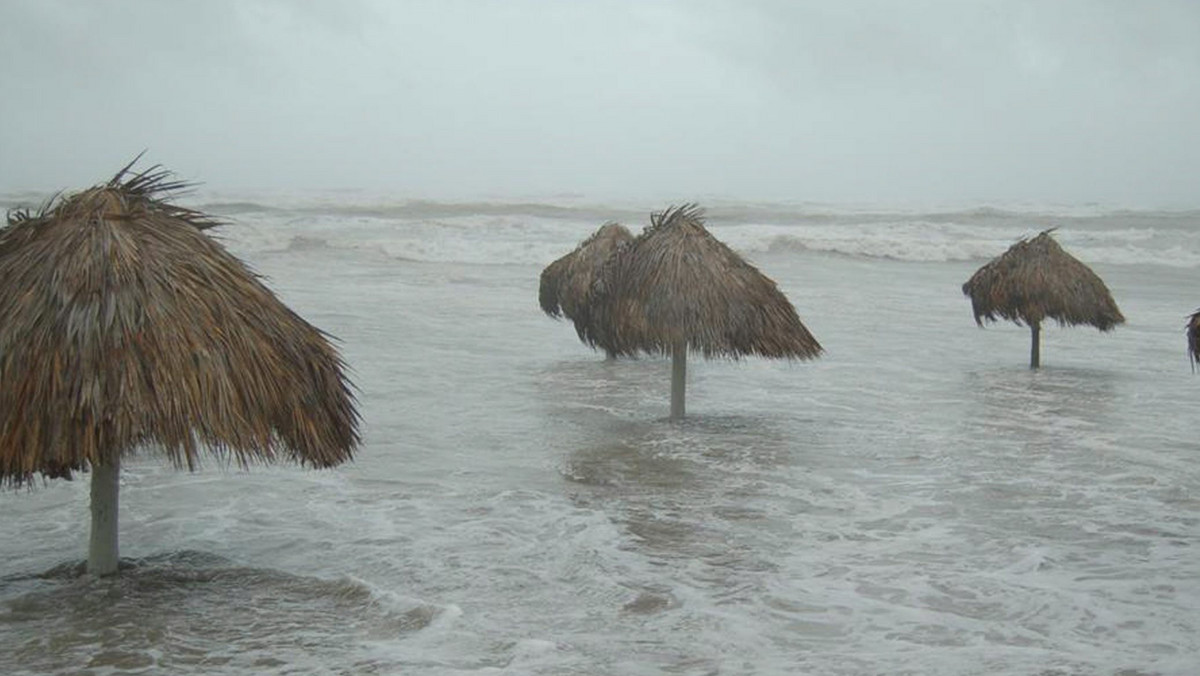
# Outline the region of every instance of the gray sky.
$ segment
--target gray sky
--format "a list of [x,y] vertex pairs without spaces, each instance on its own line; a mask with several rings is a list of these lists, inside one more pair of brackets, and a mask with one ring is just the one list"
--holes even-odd
[[78,188],[100,181],[137,153],[215,189],[358,188],[409,197],[537,196],[572,192],[594,197],[779,199],[861,203],[1040,202],[1200,207],[1200,3],[1187,0],[830,1],[760,0],[502,0],[3,0],[0,4],[0,190]]

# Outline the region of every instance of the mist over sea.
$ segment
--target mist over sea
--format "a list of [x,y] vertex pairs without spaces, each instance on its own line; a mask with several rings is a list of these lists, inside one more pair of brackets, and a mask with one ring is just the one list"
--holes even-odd
[[[304,318],[336,337],[359,391],[365,441],[354,463],[320,473],[289,466],[236,468],[209,459],[200,472],[177,471],[151,453],[125,464],[121,492],[121,548],[132,567],[114,580],[77,577],[88,539],[88,481],[54,481],[0,494],[0,671],[10,674],[772,674],[970,676],[1192,676],[1200,672],[1200,484],[1195,400],[1200,384],[1185,355],[1184,319],[1200,305],[1200,211],[1115,210],[1099,206],[969,205],[937,209],[707,201],[709,230],[777,282],[827,352],[814,362],[690,361],[687,421],[668,424],[670,361],[655,357],[607,362],[578,341],[570,324],[543,316],[537,304],[538,274],[609,219],[639,231],[663,204],[599,202],[580,197],[464,202],[401,201],[358,193],[199,194],[185,201],[228,222],[214,234]],[[960,286],[978,267],[1017,240],[1054,226],[1059,243],[1104,278],[1128,322],[1112,332],[1046,327],[1040,371],[1028,370],[1029,330],[1007,323],[978,328]],[[0,206],[37,206],[44,195],[5,194]]]

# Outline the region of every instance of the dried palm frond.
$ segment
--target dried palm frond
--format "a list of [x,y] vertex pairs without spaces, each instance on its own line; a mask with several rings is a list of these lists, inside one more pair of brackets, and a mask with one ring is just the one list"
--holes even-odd
[[577,246],[574,250],[554,261],[544,269],[541,275],[539,289],[539,301],[544,312],[553,317],[564,316],[570,319],[574,317],[579,306],[585,303],[593,281],[606,260],[622,245],[633,240],[633,235],[622,225],[610,222],[605,224]]
[[593,284],[604,269],[605,262],[620,248],[629,244],[634,238],[627,228],[619,224],[610,222],[603,225],[572,251],[556,260],[546,267],[541,274],[539,288],[539,303],[544,312],[553,317],[564,316],[572,321],[581,340],[585,334],[584,322],[590,317],[587,306]]
[[1105,332],[1125,321],[1110,292],[1101,279],[1087,266],[1066,252],[1051,236],[1052,228],[1031,239],[1023,239],[1011,246],[1008,250],[979,269],[962,287],[963,293],[971,298],[975,321],[982,326],[985,321],[1009,320],[1019,324],[1039,325],[1048,318],[1066,326],[1089,324]]
[[187,186],[157,166],[134,174],[128,165],[107,183],[53,201],[39,212],[17,215],[0,234],[0,360],[0,483],[21,484],[37,473],[55,477],[114,460],[139,448],[163,453],[177,465],[195,469],[202,449],[244,465],[286,458],[321,468],[347,461],[359,442],[358,413],[343,361],[325,334],[288,309],[248,268],[203,231],[217,223],[204,214],[165,201]]
[[703,212],[695,205],[686,205],[655,214],[643,233],[609,259],[593,284],[583,335],[584,340],[622,355],[669,354],[681,343],[709,358],[754,355],[772,358],[811,359],[823,352],[821,346],[800,320],[792,305],[772,280],[711,235],[703,225]]

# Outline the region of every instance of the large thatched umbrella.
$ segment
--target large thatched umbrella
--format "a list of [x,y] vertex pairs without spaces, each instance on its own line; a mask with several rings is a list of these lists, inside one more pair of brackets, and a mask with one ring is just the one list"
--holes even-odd
[[243,465],[286,459],[321,468],[347,461],[359,442],[358,414],[342,360],[323,334],[287,308],[251,271],[203,231],[215,224],[202,214],[166,202],[182,185],[158,168],[132,174],[127,166],[109,182],[52,202],[37,213],[12,213],[0,235],[0,474],[0,483],[16,487],[35,476],[68,477],[77,470],[91,471],[92,527],[87,570],[99,576],[117,571],[117,478],[122,457],[140,448],[161,453],[178,465],[195,470],[202,450]]
[[1192,366],[1194,371],[1198,363],[1200,363],[1200,308],[1196,312],[1189,316],[1185,329],[1188,345],[1188,351]]
[[1042,322],[1049,317],[1064,326],[1088,324],[1106,332],[1125,321],[1110,292],[1101,279],[1087,266],[1066,252],[1050,235],[1051,228],[1030,239],[1022,239],[1010,247],[1006,252],[980,268],[962,287],[963,293],[971,298],[975,320],[981,327],[986,321],[996,321],[1001,318],[1030,326],[1032,335],[1031,368],[1040,367],[1040,331]]
[[584,325],[584,339],[620,355],[672,354],[672,419],[683,418],[687,350],[699,351],[705,358],[755,355],[772,358],[812,359],[823,351],[775,283],[714,237],[704,228],[701,210],[695,205],[687,205],[655,214],[644,232],[610,258],[594,285],[590,308],[593,314]]
[[[572,321],[582,341],[585,334],[584,324],[590,316],[587,305],[591,287],[607,260],[621,247],[626,245],[634,239],[628,229],[619,224],[610,222],[605,224],[570,252],[551,263],[541,273],[539,289],[539,300],[542,310],[552,317],[564,316]],[[610,358],[614,356],[613,351],[607,351]]]

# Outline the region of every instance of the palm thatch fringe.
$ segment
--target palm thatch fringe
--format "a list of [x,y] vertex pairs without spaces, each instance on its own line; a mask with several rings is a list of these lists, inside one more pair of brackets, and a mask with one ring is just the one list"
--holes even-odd
[[1047,317],[1065,326],[1091,325],[1105,332],[1125,321],[1110,292],[1101,279],[1087,266],[1066,252],[1051,236],[1052,228],[1031,239],[1023,239],[1011,246],[1008,250],[979,269],[962,287],[963,293],[971,298],[974,318],[981,327],[985,321],[1010,320],[1017,324],[1040,325]]
[[593,281],[606,260],[620,247],[633,240],[633,236],[628,229],[618,223],[608,222],[583,241],[572,251],[556,260],[544,269],[540,277],[539,302],[544,312],[553,317],[564,316],[569,319],[574,317],[582,304],[586,302]]
[[561,295],[566,284],[567,270],[574,254],[578,253],[578,248],[552,262],[542,271],[539,281],[539,304],[544,313],[554,318],[564,317]]
[[[182,220],[201,230],[206,230],[222,225],[221,221],[195,210],[173,204],[169,201],[188,194],[194,186],[189,182],[175,179],[173,173],[157,164],[141,171],[131,172],[132,167],[142,155],[140,155],[119,171],[107,183],[90,190],[113,189],[129,204],[127,211],[132,213],[140,202],[144,208],[151,206],[161,216]],[[67,200],[62,199],[62,193],[56,193],[39,210],[20,209],[10,212],[7,217],[8,224],[13,225],[28,220],[47,218],[52,210],[64,209]]]
[[817,357],[823,349],[797,316],[795,309],[774,282],[711,235],[703,225],[703,211],[692,203],[656,213],[643,233],[608,259],[592,287],[581,338],[625,357],[640,353],[671,355],[678,346],[701,352],[705,358],[757,355],[770,358],[809,359]]
[[286,458],[321,468],[347,461],[359,443],[359,417],[343,361],[325,334],[288,309],[248,268],[204,232],[217,223],[204,214],[166,202],[186,186],[157,166],[135,174],[128,166],[106,183],[54,201],[39,211],[10,214],[0,240],[0,392],[0,483],[18,486],[38,473],[54,478],[93,466],[119,464],[120,458],[140,447],[163,453],[177,465],[195,469],[202,449],[242,465]]
[[610,222],[603,225],[572,251],[556,260],[546,267],[541,274],[539,288],[539,303],[544,312],[552,317],[564,316],[574,323],[577,333],[582,340],[586,332],[583,323],[590,315],[587,309],[592,286],[604,267],[605,262],[619,249],[629,244],[634,238],[627,228],[619,224]]

